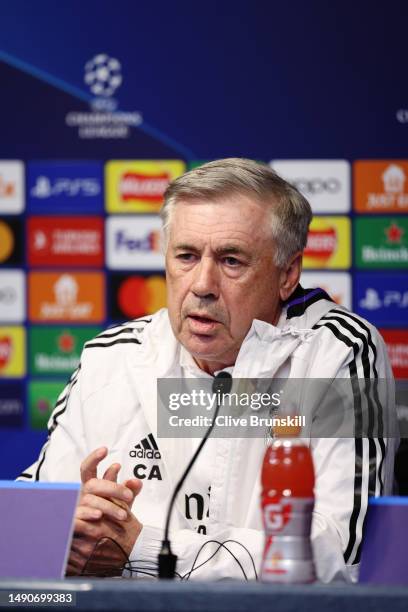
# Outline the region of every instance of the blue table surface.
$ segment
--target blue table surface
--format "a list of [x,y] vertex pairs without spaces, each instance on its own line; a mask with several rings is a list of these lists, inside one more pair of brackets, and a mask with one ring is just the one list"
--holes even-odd
[[[0,580],[0,596],[6,591],[26,593],[57,592],[74,593],[77,600],[73,610],[131,610],[155,612],[195,612],[208,611],[239,612],[249,610],[259,612],[299,611],[304,612],[328,611],[333,612],[380,611],[385,610],[396,612],[408,610],[408,586],[350,585],[339,584],[325,585],[320,584],[306,585],[269,585],[260,583],[225,580],[218,582],[177,582],[135,579],[86,579],[79,578],[56,581],[30,581]],[[32,604],[25,609],[34,609]],[[36,604],[35,609],[42,609]]]

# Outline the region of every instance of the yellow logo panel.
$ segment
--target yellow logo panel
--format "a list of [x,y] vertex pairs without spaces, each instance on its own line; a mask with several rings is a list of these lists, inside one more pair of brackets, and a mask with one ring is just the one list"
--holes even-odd
[[20,377],[24,376],[26,371],[25,344],[25,331],[23,327],[17,326],[11,326],[9,327],[0,327],[0,378],[7,377]]
[[315,268],[343,269],[349,268],[351,264],[351,226],[350,219],[346,217],[336,216],[320,217],[318,216],[313,218],[309,231],[307,245],[304,252],[303,265],[305,269]]
[[105,169],[106,205],[106,210],[111,213],[145,213],[150,212],[157,213],[160,209],[163,202],[163,195],[169,183],[186,171],[185,163],[180,160],[160,160],[150,161],[142,160],[126,161],[112,160],[107,163]]

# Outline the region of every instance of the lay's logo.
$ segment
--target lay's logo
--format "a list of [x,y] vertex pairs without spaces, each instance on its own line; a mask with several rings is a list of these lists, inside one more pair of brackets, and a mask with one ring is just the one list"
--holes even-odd
[[154,203],[161,203],[164,192],[170,181],[169,173],[162,173],[155,176],[148,176],[134,172],[128,172],[124,174],[119,186],[120,191],[123,201],[142,199]]
[[332,227],[325,230],[312,230],[309,232],[308,239],[305,251],[305,256],[316,258],[321,263],[325,265],[328,259],[335,253],[337,246],[337,234],[335,228]]
[[350,220],[346,217],[336,217],[314,217],[309,230],[308,238],[303,260],[304,268],[327,268],[340,269],[350,267],[351,260],[350,247]]
[[21,377],[25,375],[25,329],[21,326],[12,326],[8,327],[0,327],[0,378],[5,377]]
[[141,213],[152,212],[157,213],[160,209],[163,202],[163,195],[170,182],[185,172],[185,163],[179,160],[169,160],[147,161],[140,160],[128,161],[113,160],[108,162],[105,169],[106,189],[106,210],[111,213]]

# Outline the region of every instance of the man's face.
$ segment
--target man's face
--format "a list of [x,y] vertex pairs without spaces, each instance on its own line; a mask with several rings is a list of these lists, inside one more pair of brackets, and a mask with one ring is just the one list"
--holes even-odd
[[255,318],[274,324],[279,316],[283,273],[274,264],[274,243],[271,237],[270,222],[270,209],[243,196],[231,196],[216,202],[201,200],[190,202],[179,201],[175,207],[169,232],[169,238],[166,256],[166,267],[169,317],[175,336],[193,356],[200,367],[210,373],[234,364],[241,345]]

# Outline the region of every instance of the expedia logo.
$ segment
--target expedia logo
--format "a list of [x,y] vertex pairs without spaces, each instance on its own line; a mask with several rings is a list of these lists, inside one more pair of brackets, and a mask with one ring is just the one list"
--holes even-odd
[[[134,446],[134,448],[129,453],[129,457],[140,459],[161,460],[161,454],[153,435],[150,433],[147,437],[142,439],[140,443]],[[151,480],[153,479],[162,480],[162,477],[159,465],[155,464],[151,465],[147,465],[143,463],[135,465],[133,472],[135,477],[143,480],[144,479]]]
[[135,172],[125,172],[120,180],[119,189],[120,193],[123,200],[143,199],[152,202],[161,202],[165,190],[170,182],[170,178],[168,174],[164,172],[156,175],[146,175]]

